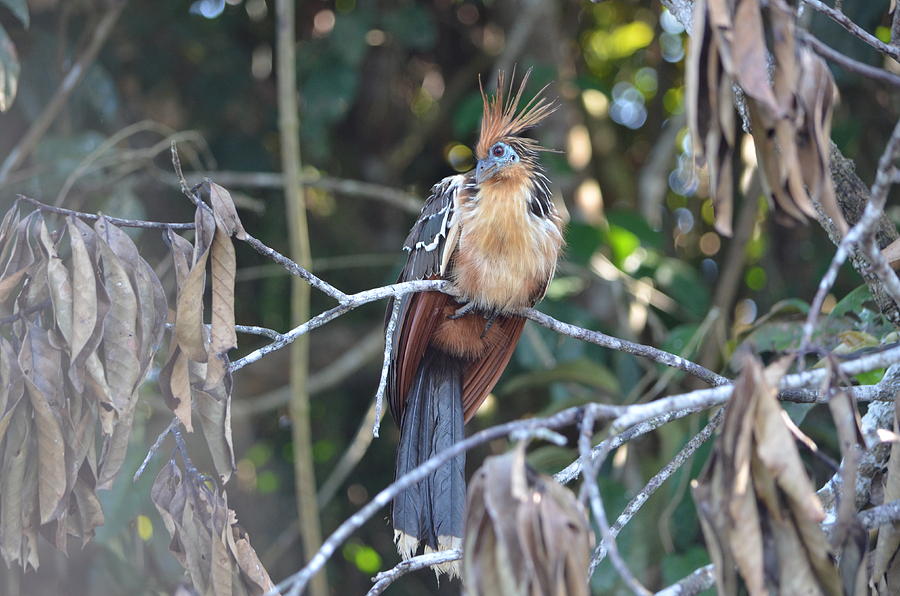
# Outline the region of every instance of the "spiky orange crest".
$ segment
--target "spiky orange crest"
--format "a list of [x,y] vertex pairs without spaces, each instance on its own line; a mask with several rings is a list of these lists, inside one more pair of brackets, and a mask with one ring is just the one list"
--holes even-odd
[[[538,124],[555,111],[558,107],[556,103],[541,96],[549,84],[545,86],[534,95],[522,109],[517,111],[518,106],[531,73],[531,69],[527,70],[516,92],[513,96],[513,85],[514,71],[507,90],[505,86],[505,75],[501,70],[498,74],[497,91],[493,97],[486,96],[479,77],[479,85],[483,103],[483,113],[479,139],[476,149],[476,155],[480,160],[486,157],[491,146],[499,141],[508,139]],[[535,142],[528,139],[529,148],[536,152],[543,149]]]

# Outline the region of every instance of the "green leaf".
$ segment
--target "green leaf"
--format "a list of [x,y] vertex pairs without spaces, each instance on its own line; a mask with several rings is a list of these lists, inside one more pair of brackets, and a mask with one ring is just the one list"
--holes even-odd
[[591,258],[600,245],[604,237],[597,228],[589,224],[572,221],[566,227],[566,256],[569,261],[584,265],[588,265]]
[[23,25],[27,28],[30,23],[29,14],[27,4],[27,0],[0,0],[0,3],[6,6]]
[[0,112],[5,112],[10,108],[16,96],[20,71],[20,65],[15,47],[4,28],[0,25]]
[[626,258],[632,254],[640,245],[640,240],[638,236],[626,229],[616,225],[611,224],[606,234],[606,241],[612,252],[612,259],[616,266],[621,268]]
[[700,277],[697,271],[678,259],[666,258],[661,260],[660,264],[655,273],[654,278],[662,290],[677,302],[688,312],[700,319],[705,316],[709,307],[709,286]]
[[639,238],[641,246],[658,250],[663,250],[663,245],[662,234],[658,231],[651,228],[644,217],[633,211],[628,211],[620,209],[614,209],[607,211],[606,216],[610,224],[626,229]]
[[551,369],[536,371],[519,375],[504,384],[501,393],[505,395],[537,386],[547,385],[556,382],[576,382],[613,393],[619,392],[619,384],[615,376],[604,366],[587,359],[579,359],[561,363]]
[[850,292],[836,304],[829,314],[830,317],[837,317],[852,313],[858,315],[862,310],[866,309],[865,303],[872,301],[872,297],[867,285],[863,284]]

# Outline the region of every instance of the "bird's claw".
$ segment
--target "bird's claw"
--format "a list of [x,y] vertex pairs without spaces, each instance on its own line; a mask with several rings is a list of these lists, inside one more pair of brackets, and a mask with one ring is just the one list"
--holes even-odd
[[456,310],[453,314],[448,316],[449,319],[455,320],[460,318],[471,312],[475,307],[475,302],[470,301],[465,304]]
[[480,339],[484,339],[490,329],[498,317],[498,313],[496,311],[491,313],[490,317],[486,317],[486,323],[484,329],[480,335]]

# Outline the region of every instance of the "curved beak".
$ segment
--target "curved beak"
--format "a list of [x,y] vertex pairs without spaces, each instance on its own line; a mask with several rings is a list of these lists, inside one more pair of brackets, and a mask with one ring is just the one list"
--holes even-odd
[[476,167],[475,176],[476,183],[479,184],[491,178],[497,171],[499,167],[497,163],[486,160],[479,160]]

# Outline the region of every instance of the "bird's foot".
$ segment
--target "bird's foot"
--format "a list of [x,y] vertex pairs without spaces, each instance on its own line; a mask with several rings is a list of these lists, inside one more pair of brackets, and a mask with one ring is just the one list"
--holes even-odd
[[470,301],[465,304],[456,310],[453,314],[448,316],[448,318],[453,320],[458,319],[464,316],[474,310],[476,306],[474,301]]
[[484,329],[480,335],[480,339],[484,339],[491,327],[492,327],[498,316],[498,312],[494,311],[490,315],[485,317],[486,319],[486,323]]

